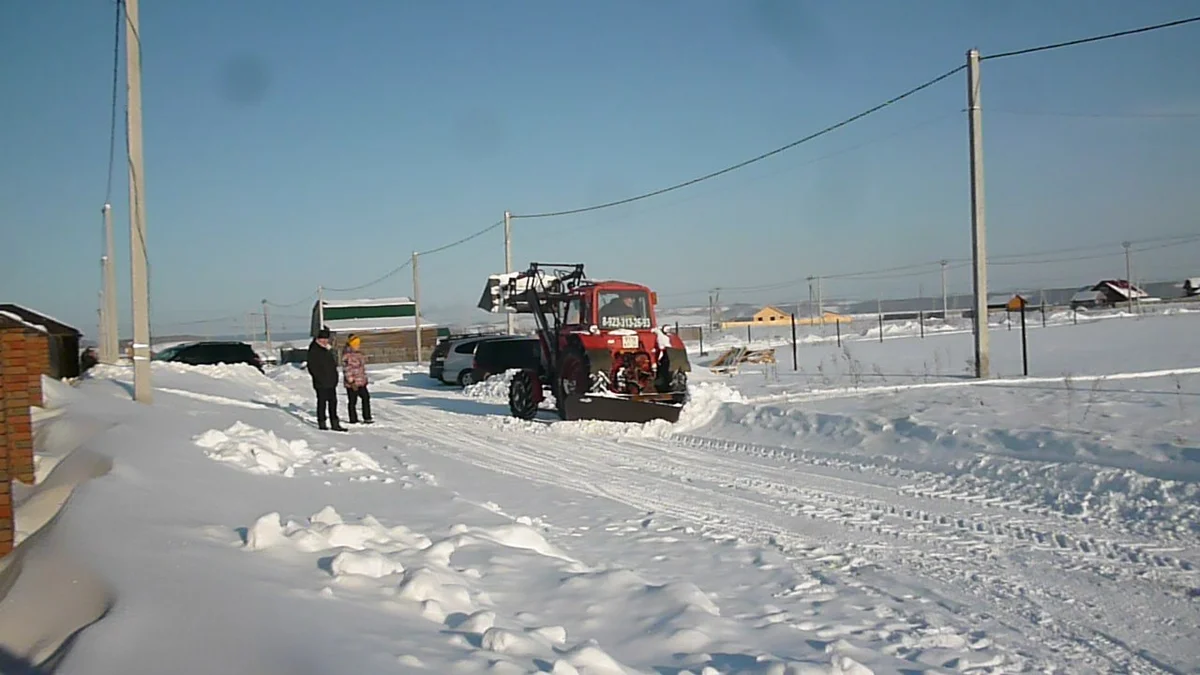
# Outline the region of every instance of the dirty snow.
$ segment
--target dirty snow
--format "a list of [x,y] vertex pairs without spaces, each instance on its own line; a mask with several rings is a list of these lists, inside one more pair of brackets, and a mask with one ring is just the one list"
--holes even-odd
[[[95,579],[92,610],[74,614],[95,619],[95,598],[112,596],[105,616],[79,634],[57,673],[211,673],[218,653],[222,667],[251,672],[692,674],[996,672],[1192,672],[1200,661],[1200,362],[1193,355],[1200,315],[1113,318],[1030,330],[1031,370],[1036,377],[980,383],[964,377],[972,337],[961,332],[779,347],[777,366],[714,376],[696,352],[689,400],[678,425],[556,421],[550,407],[533,422],[514,420],[508,414],[505,375],[460,391],[433,382],[416,366],[372,367],[374,424],[343,434],[316,431],[311,388],[303,369],[192,368],[156,363],[153,407],[130,403],[127,367],[101,367],[39,415],[39,452],[51,473],[69,465],[65,438],[113,469],[74,492],[58,517],[22,543],[23,550],[69,554],[79,576]],[[1019,331],[993,331],[995,370],[1011,377],[1019,366]]]

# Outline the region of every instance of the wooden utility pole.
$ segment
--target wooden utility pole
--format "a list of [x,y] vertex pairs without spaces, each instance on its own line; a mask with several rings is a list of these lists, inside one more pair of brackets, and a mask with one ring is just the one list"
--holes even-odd
[[986,237],[980,93],[979,50],[972,49],[967,52],[970,177],[972,213],[973,275],[974,307],[974,344],[976,377],[981,379],[989,377],[990,365],[990,354],[988,326]]
[[148,404],[153,402],[150,366],[150,331],[148,265],[146,245],[145,190],[142,139],[141,72],[138,0],[124,0],[126,20],[128,169],[129,175],[131,240],[131,266],[133,330],[132,348],[134,367],[134,400]]

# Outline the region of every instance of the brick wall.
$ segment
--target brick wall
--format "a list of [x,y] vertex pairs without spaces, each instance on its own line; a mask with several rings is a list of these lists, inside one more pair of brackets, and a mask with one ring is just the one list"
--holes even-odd
[[50,371],[49,338],[43,333],[18,323],[7,321],[0,324],[0,556],[12,550],[14,529],[11,481],[17,480],[30,484],[35,481],[31,406],[43,406],[42,375]]
[[5,400],[2,378],[0,380],[0,556],[7,555],[13,548],[15,528],[11,490],[11,481],[8,464],[9,453],[7,436],[6,411],[3,404]]
[[9,478],[32,484],[34,479],[32,420],[30,414],[31,406],[40,406],[44,403],[40,377],[49,369],[48,339],[45,335],[29,329],[0,329],[0,379],[3,383],[4,395],[2,405],[6,412],[6,426]]

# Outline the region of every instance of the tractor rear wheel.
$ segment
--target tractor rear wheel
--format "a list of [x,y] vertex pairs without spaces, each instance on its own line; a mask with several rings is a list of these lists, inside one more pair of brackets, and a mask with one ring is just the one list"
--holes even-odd
[[531,372],[524,369],[513,374],[509,386],[509,403],[510,411],[514,417],[526,420],[532,420],[536,416],[538,408],[538,398],[536,389],[542,386],[540,380]]

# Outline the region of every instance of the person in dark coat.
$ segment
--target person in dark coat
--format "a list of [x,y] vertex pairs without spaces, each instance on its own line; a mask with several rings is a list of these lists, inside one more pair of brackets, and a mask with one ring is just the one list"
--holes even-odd
[[[307,366],[317,398],[317,415],[319,428],[323,430],[346,431],[341,425],[337,412],[337,387],[339,382],[337,360],[332,350],[329,328],[322,327],[317,336],[309,345],[307,355]],[[327,417],[329,424],[327,428]]]

